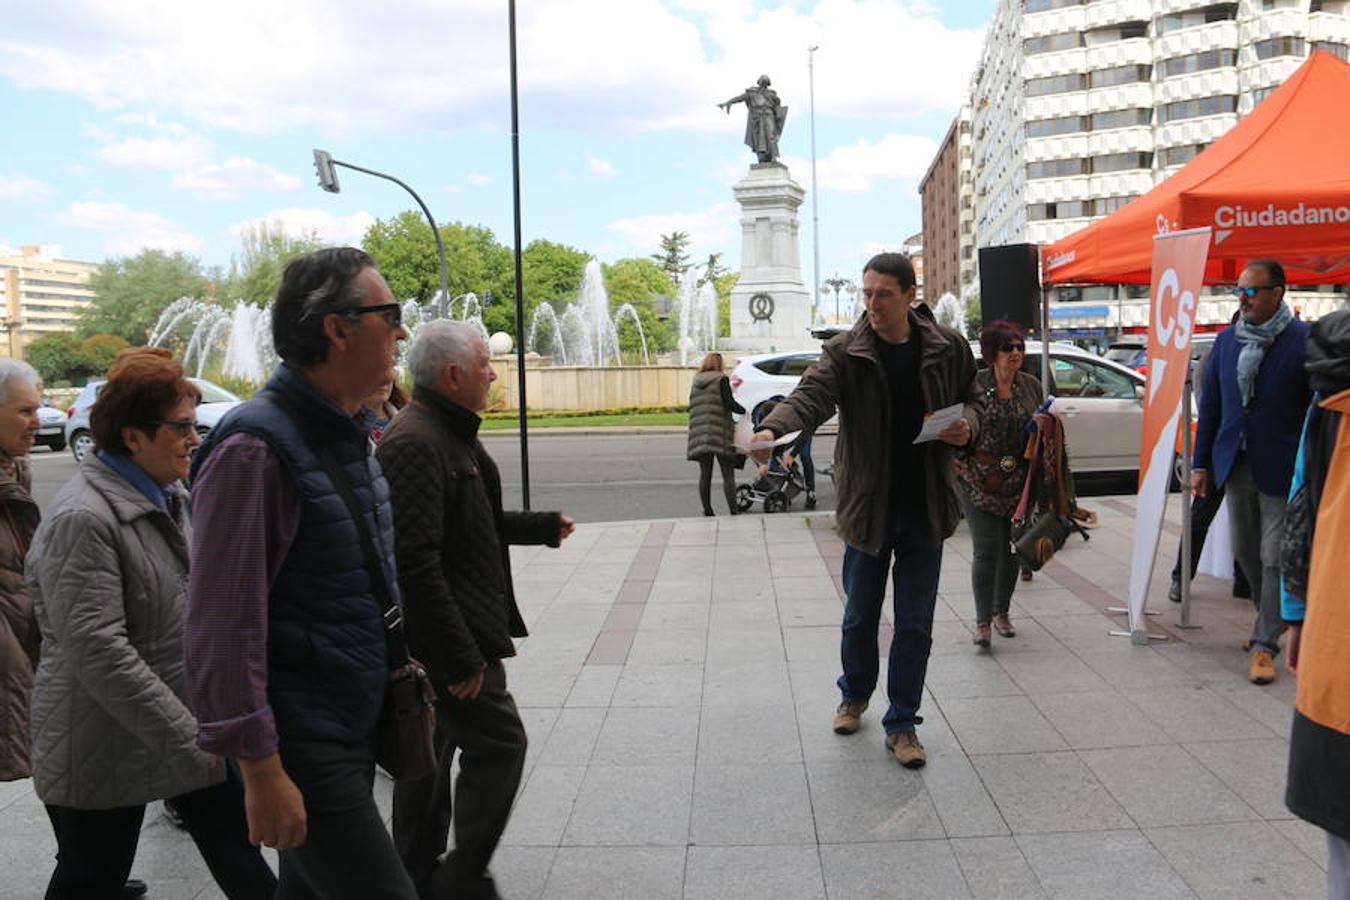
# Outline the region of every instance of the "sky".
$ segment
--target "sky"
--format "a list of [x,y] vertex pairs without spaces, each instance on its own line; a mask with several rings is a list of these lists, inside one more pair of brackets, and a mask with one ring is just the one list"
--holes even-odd
[[[311,150],[397,176],[416,188],[439,221],[486,225],[506,244],[513,242],[508,29],[506,0],[241,0],[220,4],[143,0],[50,0],[9,11],[0,38],[0,106],[7,120],[0,148],[0,253],[25,244],[57,244],[66,258],[100,261],[150,248],[187,251],[209,266],[229,266],[244,230],[260,221],[335,243],[358,244],[370,222],[414,207],[411,197],[390,182],[340,168],[341,193],[318,189]],[[767,73],[789,111],[780,150],[794,180],[811,190],[808,47],[816,44],[814,75],[821,275],[857,278],[865,258],[922,230],[918,186],[963,99],[994,0],[520,0],[517,9],[523,237],[566,243],[606,261],[655,253],[661,233],[688,231],[695,260],[717,251],[734,270],[740,257],[739,212],[730,189],[755,159],[743,144],[744,106],[725,114],[716,106]],[[803,278],[811,280],[811,201],[800,209]]]

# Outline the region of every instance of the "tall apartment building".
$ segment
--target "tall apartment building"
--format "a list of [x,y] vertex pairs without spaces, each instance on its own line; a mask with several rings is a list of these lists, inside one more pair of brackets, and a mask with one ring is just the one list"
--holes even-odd
[[[927,279],[925,271],[926,267],[926,255],[923,233],[917,233],[906,238],[901,245],[901,252],[909,257],[915,271],[916,281],[916,301],[921,302],[925,301]],[[939,295],[934,295],[934,299]]]
[[7,340],[0,346],[0,355],[22,356],[24,347],[33,340],[48,334],[74,331],[80,310],[92,303],[94,294],[88,285],[90,277],[98,268],[96,264],[60,258],[60,249],[53,245],[25,245],[16,256],[0,256],[0,303]]
[[970,183],[971,133],[969,109],[964,107],[948,130],[932,163],[920,182],[919,189],[922,203],[923,241],[926,253],[927,282],[931,296],[936,299],[948,292],[960,298],[973,281],[974,271],[973,219],[973,190]]
[[[1165,179],[1226,131],[1284,81],[1313,49],[1325,49],[1346,59],[1350,42],[1350,0],[1243,0],[1217,3],[1212,0],[999,0],[972,84],[970,100],[973,144],[974,232],[964,248],[1054,241],[1115,210]],[[1121,300],[1113,286],[1077,290],[1077,298],[1105,301]],[[1141,291],[1131,288],[1124,296],[1137,298]]]

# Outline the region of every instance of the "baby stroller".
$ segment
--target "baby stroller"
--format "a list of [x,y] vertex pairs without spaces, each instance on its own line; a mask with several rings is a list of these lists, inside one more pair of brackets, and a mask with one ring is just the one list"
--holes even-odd
[[[773,513],[787,511],[796,496],[808,490],[802,469],[797,459],[793,458],[790,463],[785,463],[784,457],[789,455],[790,445],[775,447],[765,470],[758,474],[754,481],[739,485],[736,491],[736,511],[742,513],[747,512],[757,502],[762,503],[765,513]],[[750,417],[756,429],[776,404],[766,401],[755,408]]]

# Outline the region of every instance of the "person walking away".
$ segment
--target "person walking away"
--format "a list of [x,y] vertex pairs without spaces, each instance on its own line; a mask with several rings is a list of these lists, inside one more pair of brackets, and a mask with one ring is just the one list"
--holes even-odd
[[1305,603],[1286,593],[1282,613],[1289,626],[1287,666],[1297,673],[1297,689],[1290,743],[1286,803],[1292,813],[1326,831],[1328,844],[1327,897],[1331,900],[1350,900],[1350,644],[1350,593],[1346,589],[1342,559],[1350,541],[1350,311],[1343,310],[1322,318],[1312,326],[1307,352],[1307,368],[1315,394],[1301,451],[1307,505],[1291,504],[1291,514],[1308,516],[1304,523],[1291,522],[1291,533],[1311,525],[1307,554],[1307,578]]
[[393,378],[399,342],[407,337],[399,305],[369,255],[355,248],[325,248],[295,258],[285,267],[271,312],[272,340],[282,361],[261,392],[225,415],[201,447],[194,462],[194,534],[186,632],[190,701],[201,722],[200,747],[238,761],[245,780],[250,838],[279,851],[278,900],[415,900],[416,892],[404,869],[373,797],[376,727],[391,679],[386,630],[399,627],[395,616],[386,624],[380,595],[399,605],[388,488],[372,449],[365,399]]
[[[930,443],[914,444],[926,414],[968,399],[975,372],[973,356],[965,336],[936,322],[927,306],[915,306],[916,278],[910,258],[896,252],[872,256],[864,268],[862,293],[867,310],[850,331],[831,338],[792,394],[765,419],[754,440],[767,441],[792,431],[816,429],[838,411],[840,427],[835,450],[836,525],[846,544],[842,580],[847,598],[842,622],[840,700],[832,722],[836,734],[856,734],[877,681],[879,667],[877,633],[890,568],[894,587],[893,624],[887,679],[888,709],[882,719],[887,747],[902,766],[921,768],[928,758],[916,732],[929,653],[943,541],[953,533],[960,519],[952,466],[952,448],[966,446],[972,434],[969,422],[961,417]],[[754,451],[756,462],[768,461],[769,450]]]
[[733,398],[728,377],[723,372],[723,359],[720,353],[713,352],[706,355],[691,385],[687,459],[698,462],[700,468],[699,493],[704,516],[715,515],[710,499],[712,470],[715,461],[721,470],[724,495],[731,514],[736,514],[734,472],[736,452],[734,447],[732,413],[744,414],[745,410]]
[[183,480],[198,438],[195,409],[201,394],[166,349],[136,348],[120,352],[90,414],[96,450],[58,493],[33,537],[25,574],[41,631],[42,649],[32,700],[34,787],[51,820],[57,842],[57,863],[46,892],[46,900],[98,900],[122,896],[135,856],[147,802],[171,798],[216,882],[230,900],[271,900],[277,880],[248,835],[240,776],[225,761],[194,746],[199,725],[187,705],[181,635],[190,528]]
[[[395,783],[393,818],[394,838],[405,865],[424,898],[492,900],[498,896],[487,868],[507,823],[523,771],[528,738],[508,686],[502,660],[516,654],[513,639],[528,635],[514,595],[509,552],[510,544],[545,544],[556,548],[576,527],[572,519],[557,512],[502,511],[501,479],[496,465],[477,435],[495,373],[486,344],[472,324],[439,320],[422,325],[407,358],[415,385],[412,404],[401,411],[376,451],[390,486],[401,593],[404,598],[409,651],[426,665],[437,694],[438,766],[432,774]],[[441,863],[452,821],[455,835],[453,852]],[[458,750],[459,772],[452,785],[451,768]]]
[[962,510],[971,531],[973,554],[971,577],[976,617],[975,645],[984,649],[991,646],[991,628],[1007,639],[1016,635],[1009,617],[1010,600],[1017,583],[1020,564],[1012,548],[1012,515],[1017,506],[1027,474],[1027,425],[1042,400],[1040,382],[1021,369],[1025,356],[1025,336],[1017,325],[1004,319],[988,323],[979,336],[982,358],[989,364],[975,375],[970,398],[963,414],[971,429],[971,442],[955,454],[955,467]]
[[1283,267],[1273,259],[1255,259],[1244,268],[1234,291],[1239,300],[1240,320],[1218,334],[1205,369],[1192,472],[1192,491],[1202,498],[1219,486],[1227,490],[1235,555],[1252,588],[1257,612],[1251,633],[1249,681],[1267,685],[1276,678],[1275,660],[1283,627],[1280,617],[1279,539],[1305,411],[1311,397],[1304,365],[1309,324],[1297,320],[1284,300],[1285,278]]

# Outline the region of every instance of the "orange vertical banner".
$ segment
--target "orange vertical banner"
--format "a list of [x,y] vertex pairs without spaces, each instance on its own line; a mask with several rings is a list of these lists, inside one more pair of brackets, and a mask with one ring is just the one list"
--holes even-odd
[[1193,332],[1212,230],[1208,227],[1156,235],[1153,248],[1152,279],[1148,349],[1149,363],[1144,402],[1137,499],[1128,604],[1131,634],[1146,636],[1145,605],[1165,509],[1177,437]]

